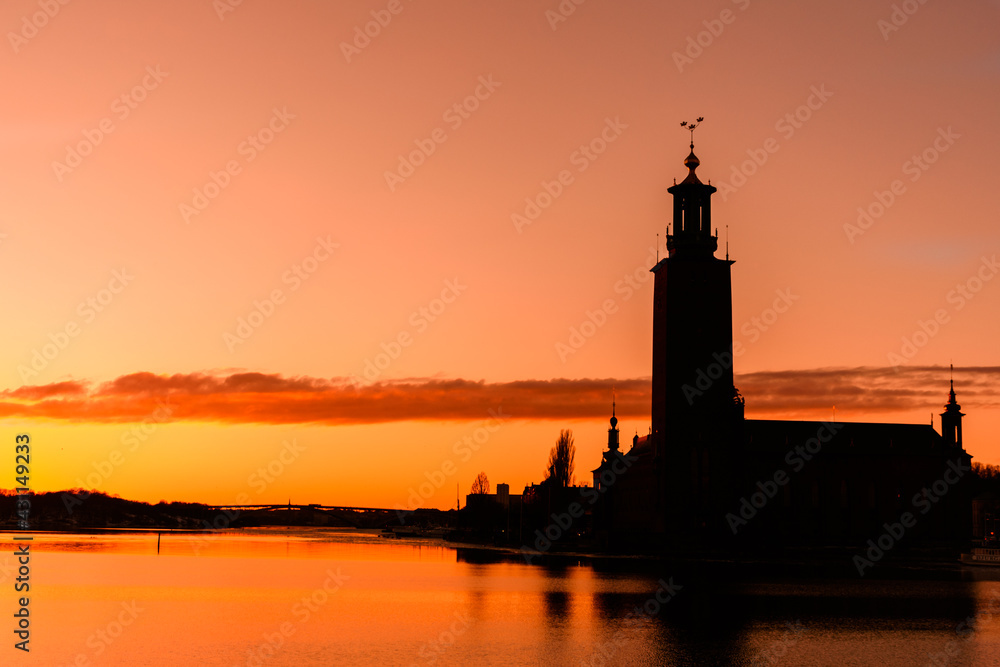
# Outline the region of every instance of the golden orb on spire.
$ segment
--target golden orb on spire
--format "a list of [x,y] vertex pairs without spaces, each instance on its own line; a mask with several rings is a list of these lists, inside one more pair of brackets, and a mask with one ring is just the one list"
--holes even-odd
[[693,149],[684,160],[684,166],[689,168],[693,172],[700,164],[700,159],[694,154]]

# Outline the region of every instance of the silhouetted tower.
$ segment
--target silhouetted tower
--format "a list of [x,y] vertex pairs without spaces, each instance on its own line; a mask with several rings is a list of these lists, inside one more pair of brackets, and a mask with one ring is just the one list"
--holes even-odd
[[613,413],[610,422],[610,427],[608,430],[608,449],[611,451],[617,451],[619,448],[619,430],[617,427],[618,421],[615,415],[615,401],[613,398]]
[[700,163],[693,150],[693,138],[690,153],[683,162],[689,171],[685,179],[667,189],[673,197],[672,233],[667,236],[668,255],[654,267],[652,418],[652,436],[662,484],[661,496],[667,532],[704,532],[728,494],[735,449],[743,418],[743,399],[735,389],[733,380],[731,260],[715,258],[719,238],[712,231],[711,197],[718,189],[701,182],[695,172]]
[[945,410],[941,415],[941,421],[942,435],[948,448],[957,449],[963,449],[962,432],[962,418],[965,414],[961,412],[961,406],[957,403],[954,388],[954,383],[952,378],[948,403],[944,406]]

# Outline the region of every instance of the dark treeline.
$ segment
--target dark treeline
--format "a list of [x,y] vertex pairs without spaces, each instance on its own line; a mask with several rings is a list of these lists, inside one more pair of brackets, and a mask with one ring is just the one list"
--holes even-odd
[[[260,526],[300,526],[374,528],[402,527],[401,517],[406,519],[405,527],[413,528],[450,525],[453,513],[430,508],[418,508],[415,512],[405,513],[384,509],[340,508],[323,508],[315,505],[301,506],[276,506],[254,509],[221,509],[200,503],[168,502],[162,501],[155,504],[124,499],[116,495],[74,489],[69,491],[29,494],[28,530],[71,531],[81,529],[134,528],[195,530],[240,528]],[[19,518],[18,497],[14,491],[0,489],[0,529],[17,530]]]
[[992,493],[1000,500],[1000,466],[989,464],[982,464],[975,461],[972,465],[972,471],[974,475],[972,492],[973,498],[982,495]]
[[[79,528],[144,527],[155,528],[200,528],[214,517],[214,511],[199,503],[165,502],[154,504],[129,500],[113,495],[76,489],[72,491],[36,493],[28,496],[29,504],[27,519],[31,529],[46,530],[61,530]],[[12,529],[17,527],[19,518],[16,492],[0,489],[0,527]]]
[[[124,499],[118,496],[76,489],[71,491],[36,493],[28,496],[31,504],[28,515],[29,527],[36,530],[69,530],[87,528],[153,528],[194,529],[274,524],[295,525],[328,525],[342,523],[334,519],[317,521],[315,517],[304,516],[304,512],[283,512],[281,517],[264,515],[259,512],[245,513],[238,518],[231,516],[219,527],[219,511],[200,503],[170,502],[149,503]],[[516,506],[504,508],[468,508],[465,523],[481,528],[490,528],[505,533],[505,540],[530,542],[535,528],[544,528],[552,513],[564,510],[575,501],[591,508],[579,497],[584,488],[566,488],[547,481],[532,487],[521,508],[519,498]],[[989,511],[1000,511],[1000,465],[972,463],[973,477],[971,495],[985,502]],[[0,489],[0,529],[14,529],[18,528],[17,497],[15,491]],[[553,542],[562,542],[568,537],[579,537],[580,530],[588,527],[590,516],[574,522],[573,528]],[[442,522],[438,512],[428,510],[436,521]],[[524,525],[530,528],[522,533]]]

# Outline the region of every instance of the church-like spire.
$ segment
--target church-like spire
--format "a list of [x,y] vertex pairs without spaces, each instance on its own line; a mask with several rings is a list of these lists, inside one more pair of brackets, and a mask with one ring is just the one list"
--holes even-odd
[[961,411],[961,407],[957,402],[954,388],[953,369],[952,365],[951,370],[950,390],[948,397],[948,402],[944,405],[945,410],[941,415],[941,423],[942,435],[948,447],[957,448],[962,448],[962,418],[964,415]]
[[689,170],[685,180],[667,189],[674,197],[672,233],[667,238],[668,255],[712,257],[718,246],[718,238],[712,234],[711,221],[711,195],[718,191],[715,187],[702,183],[695,172],[701,161],[694,153],[693,132],[703,121],[703,117],[699,117],[695,123],[682,122],[681,125],[691,132],[690,152],[684,161],[684,166]]
[[608,450],[617,451],[619,447],[619,431],[617,427],[618,421],[617,417],[615,415],[616,401],[613,393],[613,405],[612,416],[610,420],[610,427],[608,430]]
[[950,406],[956,406],[956,409],[960,409],[960,407],[956,401],[956,395],[954,389],[953,366],[954,365],[950,365],[950,386],[949,399],[948,404],[944,407],[948,408]]

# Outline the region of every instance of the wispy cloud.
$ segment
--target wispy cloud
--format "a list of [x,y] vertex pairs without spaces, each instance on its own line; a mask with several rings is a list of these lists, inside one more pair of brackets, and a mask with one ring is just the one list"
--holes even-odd
[[[168,404],[174,421],[275,424],[308,423],[333,425],[377,423],[410,420],[482,420],[485,406],[499,406],[518,419],[562,419],[603,417],[609,414],[611,389],[616,388],[618,415],[649,420],[650,378],[529,380],[497,383],[419,378],[367,385],[353,384],[345,378],[290,377],[252,372],[211,372],[165,375],[140,371],[103,383],[70,380],[0,392],[0,417],[99,423],[141,421],[163,404]],[[831,407],[866,414],[939,409],[947,394],[947,368],[926,366],[901,369],[865,367],[756,372],[737,376],[737,383],[747,400],[747,415],[780,415],[816,418],[826,417]],[[1000,406],[1000,367],[974,367],[955,370],[959,397],[965,408]]]
[[[779,413],[792,416],[826,417],[833,406],[854,413],[875,413],[913,411],[924,414],[929,410],[939,411],[947,399],[949,370],[940,366],[913,366],[896,369],[889,367],[828,368],[782,371],[764,371],[737,376],[736,382],[747,399],[747,412],[761,414]],[[1000,405],[1000,367],[965,367],[955,370],[956,391],[960,402],[965,407],[991,408]]]

